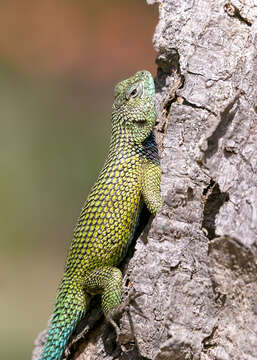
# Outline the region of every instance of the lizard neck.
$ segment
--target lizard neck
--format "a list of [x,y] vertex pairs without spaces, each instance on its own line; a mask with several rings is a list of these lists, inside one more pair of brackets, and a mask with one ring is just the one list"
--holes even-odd
[[111,140],[109,149],[109,156],[118,156],[122,154],[130,153],[132,154],[139,153],[143,150],[143,145],[141,144],[137,144],[131,140],[125,130],[125,129],[121,128],[119,129],[115,128],[112,132]]
[[149,135],[143,142],[139,144],[131,141],[128,136],[125,132],[125,130],[118,132],[113,132],[109,149],[109,153],[108,158],[109,160],[118,159],[125,157],[129,157],[131,156],[138,155],[147,159],[154,162],[159,163],[159,157],[158,150],[155,139],[154,133],[152,131]]

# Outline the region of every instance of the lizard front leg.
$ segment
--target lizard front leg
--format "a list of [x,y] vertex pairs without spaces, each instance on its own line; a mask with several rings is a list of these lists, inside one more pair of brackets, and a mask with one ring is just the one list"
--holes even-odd
[[160,189],[161,175],[161,169],[159,164],[151,161],[146,161],[143,165],[142,191],[143,197],[147,207],[150,212],[154,215],[161,209],[162,205],[162,201]]

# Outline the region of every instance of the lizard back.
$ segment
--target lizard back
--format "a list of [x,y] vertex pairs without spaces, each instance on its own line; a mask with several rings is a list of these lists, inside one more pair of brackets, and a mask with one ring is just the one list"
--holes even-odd
[[142,164],[144,160],[140,152],[131,147],[126,147],[122,146],[123,150],[110,154],[104,168],[102,170],[96,183],[92,189],[82,210],[75,229],[74,236],[66,264],[66,272],[72,276],[81,276],[86,272],[95,268],[101,265],[108,265],[112,266],[118,264],[124,255],[125,251],[130,240],[133,235],[138,214],[142,205],[141,190],[142,168]]

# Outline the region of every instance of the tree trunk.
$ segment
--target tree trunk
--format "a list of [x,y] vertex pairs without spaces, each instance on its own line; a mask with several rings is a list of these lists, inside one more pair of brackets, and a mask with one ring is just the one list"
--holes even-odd
[[[110,326],[100,320],[78,345],[71,347],[70,359],[153,359],[250,360],[257,359],[257,35],[257,3],[253,0],[178,0],[152,1],[148,3],[159,2],[160,19],[154,37],[154,46],[158,52],[156,85],[159,120],[157,127],[158,143],[162,152],[162,191],[164,206],[149,228],[137,242],[136,250],[124,270],[124,293],[132,283],[137,291],[145,293],[136,300],[142,312],[131,306],[129,316],[125,313],[120,321],[122,346],[115,347],[114,334]],[[33,359],[38,360],[44,339],[42,335],[38,338]],[[94,322],[100,316],[98,310],[93,310],[89,317]]]

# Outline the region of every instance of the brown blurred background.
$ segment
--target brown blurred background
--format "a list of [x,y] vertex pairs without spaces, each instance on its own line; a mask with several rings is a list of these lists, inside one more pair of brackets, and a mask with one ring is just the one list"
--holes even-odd
[[21,360],[30,358],[34,340],[38,332],[44,328],[51,312],[73,229],[82,204],[100,169],[106,156],[110,134],[110,119],[113,88],[116,82],[142,69],[150,70],[155,75],[155,55],[152,45],[152,38],[158,15],[156,7],[147,6],[145,0],[88,0],[0,0],[0,111],[1,119],[0,142],[1,146],[0,157],[1,174],[0,179],[0,319],[0,359]]

